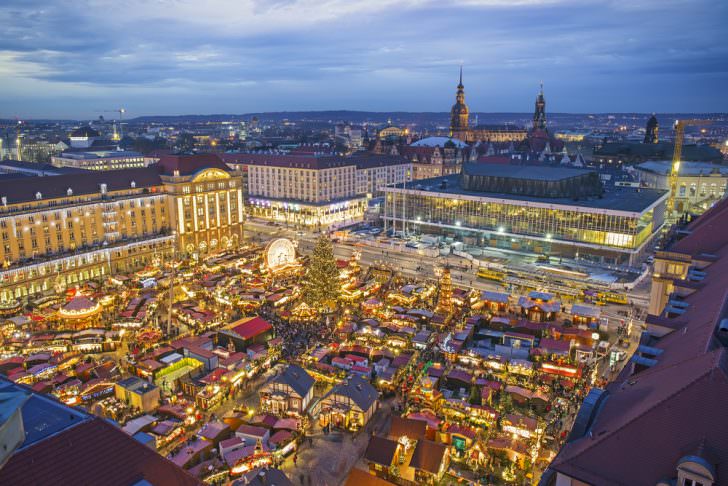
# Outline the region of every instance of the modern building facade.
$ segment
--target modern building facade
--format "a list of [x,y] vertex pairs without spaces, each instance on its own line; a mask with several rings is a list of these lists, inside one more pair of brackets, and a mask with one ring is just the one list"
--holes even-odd
[[93,279],[161,262],[175,253],[199,254],[239,244],[243,235],[242,182],[217,156],[166,156],[159,164],[144,168],[66,173],[40,177],[22,176],[3,182],[0,195],[0,300],[22,299],[48,291],[59,290]]
[[541,254],[547,254],[624,265],[637,265],[645,255],[649,243],[655,238],[662,226],[667,192],[654,190],[603,186],[597,174],[591,171],[533,166],[520,166],[478,163],[464,165],[462,174],[419,181],[406,187],[401,185],[385,188],[386,196],[383,218],[386,226],[407,233],[422,233],[452,236],[468,244]]
[[90,170],[110,170],[145,167],[156,161],[156,159],[145,157],[139,152],[117,150],[115,151],[65,152],[59,155],[51,157],[51,165],[58,167],[71,167]]

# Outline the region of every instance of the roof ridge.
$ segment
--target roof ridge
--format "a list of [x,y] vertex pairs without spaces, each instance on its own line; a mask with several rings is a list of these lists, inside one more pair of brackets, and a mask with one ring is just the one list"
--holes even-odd
[[[570,461],[586,452],[595,445],[611,437],[628,425],[638,420],[668,400],[694,385],[708,375],[712,374],[720,359],[714,359],[714,365],[703,371],[700,375],[661,400],[656,402],[639,414],[626,422],[619,427],[609,432],[605,432],[603,435],[599,436],[599,440],[592,440],[593,443],[575,455],[570,458]],[[588,429],[587,434],[582,439],[587,437],[588,433],[592,430],[594,425]],[[672,365],[664,369],[669,369],[675,365]]]

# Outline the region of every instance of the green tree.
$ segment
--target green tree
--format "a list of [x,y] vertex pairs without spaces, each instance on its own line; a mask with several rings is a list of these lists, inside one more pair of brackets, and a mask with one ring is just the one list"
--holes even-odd
[[313,307],[320,310],[330,310],[334,308],[340,293],[340,284],[338,280],[339,273],[336,263],[333,251],[333,246],[330,239],[325,235],[321,235],[317,241],[310,259],[304,283],[303,293],[304,301]]

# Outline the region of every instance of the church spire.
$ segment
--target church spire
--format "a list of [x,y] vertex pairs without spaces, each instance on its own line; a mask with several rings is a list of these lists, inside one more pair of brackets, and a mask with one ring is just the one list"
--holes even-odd
[[451,111],[450,136],[457,137],[466,137],[466,133],[468,129],[469,121],[469,111],[465,101],[464,87],[462,77],[462,64],[460,67],[459,82],[456,94],[456,103],[452,106]]
[[540,84],[540,90],[535,103],[535,109],[533,119],[533,130],[546,130],[545,98],[544,97],[543,84],[543,80]]

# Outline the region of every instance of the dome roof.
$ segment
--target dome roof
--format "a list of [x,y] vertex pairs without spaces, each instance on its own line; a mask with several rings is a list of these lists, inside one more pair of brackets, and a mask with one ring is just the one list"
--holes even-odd
[[461,148],[467,147],[466,143],[456,138],[444,137],[426,137],[415,142],[410,145],[416,147],[444,147],[445,143],[449,141],[453,143],[456,147]]
[[71,137],[78,138],[92,138],[100,136],[99,132],[95,130],[89,126],[83,126],[71,132]]

